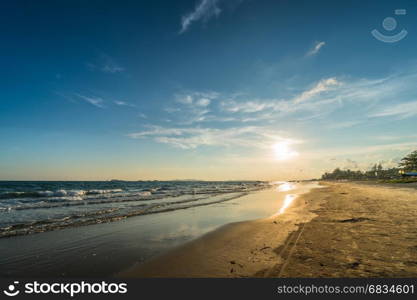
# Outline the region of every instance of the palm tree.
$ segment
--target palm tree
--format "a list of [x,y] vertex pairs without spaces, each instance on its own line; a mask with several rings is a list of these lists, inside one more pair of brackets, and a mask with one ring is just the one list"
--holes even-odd
[[402,159],[399,165],[408,171],[417,171],[417,150],[415,151],[414,151],[403,158]]

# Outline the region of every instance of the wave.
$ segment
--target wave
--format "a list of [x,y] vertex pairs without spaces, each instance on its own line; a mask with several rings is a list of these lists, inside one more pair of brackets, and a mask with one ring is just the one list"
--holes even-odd
[[117,184],[105,182],[26,182],[0,183],[0,237],[35,233],[69,227],[115,221],[132,216],[164,212],[217,203],[234,199],[248,193],[271,187],[266,182],[250,182],[244,183],[230,182],[134,182]]
[[47,190],[41,191],[15,192],[17,191],[11,192],[5,192],[0,194],[0,199],[21,198],[29,198],[50,197],[78,197],[86,195],[106,194],[119,193],[124,191],[121,189],[113,189],[97,190],[99,189],[91,190],[69,190],[62,189],[58,190],[52,191]]
[[20,223],[9,225],[4,227],[0,227],[0,238],[12,237],[13,236],[24,235],[72,227],[95,224],[112,222],[135,216],[160,213],[167,212],[201,206],[205,206],[237,199],[248,194],[249,193],[240,193],[206,202],[200,202],[198,200],[214,198],[212,197],[205,197],[176,201],[172,201],[164,203],[158,203],[149,205],[145,204],[137,205],[126,210],[119,208],[113,208],[83,213],[75,214],[58,218],[51,218],[28,222],[29,223]]

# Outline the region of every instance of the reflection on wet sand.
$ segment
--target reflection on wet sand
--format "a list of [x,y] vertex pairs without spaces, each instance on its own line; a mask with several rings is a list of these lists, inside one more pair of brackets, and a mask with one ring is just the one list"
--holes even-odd
[[[272,183],[270,188],[226,201],[205,206],[192,207],[155,214],[151,214],[130,218],[117,222],[72,228],[38,234],[7,239],[0,239],[0,248],[3,254],[0,258],[0,275],[4,277],[16,277],[28,274],[32,276],[109,276],[131,265],[144,262],[155,256],[203,235],[229,223],[265,218],[269,217],[277,212],[283,213],[298,194],[304,193],[317,186],[316,182],[299,184],[282,182]],[[291,189],[291,195],[287,194]]]
[[285,211],[292,202],[296,199],[297,195],[291,194],[289,194],[285,196],[283,204],[281,208],[280,209],[278,214],[281,214],[285,212]]

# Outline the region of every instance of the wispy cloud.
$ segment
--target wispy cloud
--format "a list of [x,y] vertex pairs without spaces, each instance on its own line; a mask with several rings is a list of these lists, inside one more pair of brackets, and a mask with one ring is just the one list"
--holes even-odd
[[213,99],[218,98],[219,94],[215,92],[184,92],[186,93],[177,94],[176,97],[176,101],[183,104],[197,106],[201,107],[205,107],[209,105]]
[[237,117],[241,120],[245,119],[262,121],[275,119],[297,114],[297,120],[305,120],[322,119],[339,109],[346,108],[357,113],[354,120],[339,120],[347,123],[342,126],[347,127],[361,123],[370,117],[394,117],[403,118],[417,115],[417,102],[398,102],[390,107],[383,103],[390,103],[394,99],[408,99],[412,97],[417,97],[416,93],[410,88],[417,78],[417,72],[408,74],[397,74],[375,79],[357,79],[345,77],[339,78],[333,77],[320,80],[307,89],[287,98],[251,98],[246,96],[234,98],[224,97],[219,97],[220,109],[226,116]]
[[255,113],[267,110],[277,112],[289,113],[297,111],[301,109],[310,109],[317,105],[328,104],[328,101],[322,99],[313,103],[307,104],[305,103],[322,93],[329,91],[335,87],[343,84],[335,78],[328,78],[319,81],[314,86],[289,100],[283,99],[254,100],[243,102],[238,102],[234,100],[227,101],[223,101],[221,105],[224,110],[229,112],[236,113],[242,112],[245,113]]
[[[172,124],[189,125],[196,123],[222,123],[229,122],[235,124],[268,122],[270,124],[281,122],[292,115],[297,121],[306,122],[315,122],[326,119],[329,115],[339,111],[341,115],[346,115],[344,119],[340,119],[336,122],[329,121],[325,124],[325,128],[334,129],[346,128],[362,124],[371,117],[378,117],[387,116],[406,117],[416,115],[416,105],[413,101],[405,104],[400,103],[392,109],[383,103],[390,103],[394,99],[408,99],[413,92],[410,88],[417,78],[417,72],[391,74],[385,77],[370,79],[342,77],[334,77],[324,78],[310,84],[304,89],[297,87],[298,91],[291,96],[271,98],[254,98],[247,94],[241,93],[224,94],[216,92],[185,92],[175,95],[173,104],[163,109],[170,114],[169,120]],[[355,113],[355,119],[353,120],[342,112],[342,108]],[[334,120],[333,115],[330,120]]]
[[327,129],[328,128],[335,129],[339,129],[350,128],[357,125],[363,123],[360,121],[354,120],[352,121],[335,122],[329,123],[331,124],[326,124]]
[[[341,147],[330,147],[326,148],[325,155],[334,156],[332,157],[341,156],[355,156],[360,157],[366,154],[371,154],[380,153],[385,151],[389,152],[396,151],[402,151],[405,153],[412,150],[417,146],[417,142],[413,142],[393,143],[380,144],[376,145],[363,146]],[[310,152],[310,155],[318,157],[323,157],[323,149],[318,149]]]
[[[297,120],[304,121],[324,118],[330,113],[350,103],[361,108],[361,117],[366,118],[366,110],[377,102],[391,97],[399,91],[402,87],[399,82],[403,80],[411,80],[403,77],[392,80],[388,77],[370,80],[366,79],[355,79],[330,77],[322,79],[312,84],[304,90],[300,90],[291,97],[285,98],[253,98],[241,93],[234,93],[230,95],[213,92],[188,92],[177,94],[174,103],[164,109],[173,116],[169,118],[181,125],[202,122],[239,122],[244,123],[266,121],[270,122],[291,115],[297,114]],[[364,121],[358,117],[355,121],[345,120],[333,128],[351,127]]]
[[194,10],[187,14],[182,16],[181,21],[181,28],[179,33],[181,34],[187,31],[191,24],[198,21],[206,22],[210,19],[214,17],[218,17],[222,10],[218,6],[219,0],[201,0],[197,2]]
[[157,142],[168,144],[183,149],[194,149],[201,146],[218,146],[225,147],[234,146],[264,148],[270,147],[272,143],[277,142],[299,143],[300,141],[290,139],[280,136],[277,131],[270,128],[253,126],[240,127],[236,128],[226,128],[222,129],[216,128],[169,128],[158,126],[149,126],[149,130],[128,134],[129,137],[137,139],[147,138],[151,138]]
[[140,112],[139,114],[138,112],[138,116],[143,119],[147,119],[147,118],[146,114]]
[[191,124],[197,122],[201,122],[207,120],[208,115],[211,111],[209,107],[212,103],[213,100],[217,98],[219,94],[215,92],[183,92],[175,95],[175,107],[166,107],[164,110],[169,113],[173,114],[180,124]]
[[313,56],[317,54],[318,54],[322,47],[323,47],[327,44],[323,41],[320,41],[316,42],[313,48],[306,53],[306,56]]
[[104,108],[104,100],[102,98],[98,97],[91,97],[78,94],[76,94],[78,97],[90,104],[99,108]]
[[119,106],[122,106],[135,107],[135,105],[128,102],[116,100],[117,101],[113,101],[114,103],[115,104]]
[[400,119],[404,119],[410,117],[416,116],[417,114],[417,101],[410,101],[412,102],[397,103],[383,108],[369,115],[371,117],[396,117]]
[[375,139],[377,140],[386,141],[399,140],[408,139],[406,140],[413,139],[417,139],[417,134],[409,135],[400,135],[396,134],[394,135],[384,134],[386,135],[376,136]]
[[314,96],[327,91],[331,89],[331,87],[339,85],[342,83],[335,78],[327,78],[329,79],[324,79],[319,81],[314,87],[304,92],[299,96],[293,99],[292,101],[295,105],[296,104],[306,101],[310,99]]

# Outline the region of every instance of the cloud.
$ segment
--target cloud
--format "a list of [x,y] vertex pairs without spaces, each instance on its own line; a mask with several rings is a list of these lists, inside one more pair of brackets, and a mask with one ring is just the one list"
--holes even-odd
[[190,104],[190,106],[193,102],[193,96],[191,95],[185,95],[183,96],[177,97],[177,102],[184,104]]
[[[384,152],[401,151],[405,153],[414,149],[417,147],[417,142],[404,142],[402,143],[394,143],[373,145],[365,146],[339,147],[330,147],[326,148],[325,153],[327,155],[335,157],[336,156],[353,156],[362,157],[366,154],[372,154]],[[311,156],[318,158],[323,158],[323,149],[318,149],[310,152]]]
[[[355,119],[339,120],[340,125],[330,126],[333,128],[350,127],[366,121],[371,117],[391,117],[404,118],[417,115],[417,102],[399,102],[404,99],[417,98],[417,93],[413,88],[413,84],[417,79],[417,72],[391,74],[385,77],[370,79],[342,77],[323,78],[305,90],[291,97],[281,98],[251,98],[246,96],[232,97],[222,96],[218,100],[223,117],[233,117],[240,120],[246,119],[261,121],[267,120],[272,121],[287,116],[297,114],[297,120],[303,121],[324,118],[335,111],[344,108],[355,113]],[[389,103],[396,98],[397,103],[390,106],[383,103]]]
[[200,0],[196,5],[195,9],[191,12],[187,14],[182,16],[181,21],[181,28],[179,33],[181,34],[187,31],[191,24],[195,22],[200,21],[206,22],[213,17],[217,17],[221,14],[221,10],[218,6],[219,0]]
[[[87,96],[79,94],[75,94],[76,96],[80,98],[86,102],[99,108],[105,108],[105,100],[99,97],[91,96]],[[120,106],[133,107],[137,107],[133,104],[128,102],[117,100],[113,101],[112,101],[114,105]]]
[[417,115],[417,101],[412,101],[410,102],[398,103],[388,106],[370,114],[368,115],[371,117],[396,117],[400,119],[403,119],[415,116]]
[[323,41],[319,41],[321,42],[316,42],[315,46],[308,52],[307,52],[306,56],[313,56],[317,54],[318,54],[318,53],[322,47],[326,45],[327,44]]
[[271,102],[264,102],[257,100],[249,101],[241,103],[234,101],[236,100],[233,100],[229,101],[225,101],[221,103],[222,108],[227,111],[229,112],[236,113],[240,112],[247,113],[253,113],[265,110],[266,109],[273,109],[276,105],[275,103]]
[[346,121],[342,122],[338,121],[340,122],[333,122],[329,124],[324,125],[329,128],[335,129],[339,129],[350,128],[357,125],[363,123],[360,121]]
[[78,94],[76,94],[78,97],[82,99],[88,103],[93,105],[99,108],[104,108],[104,100],[102,98],[96,97],[90,97]]
[[319,81],[314,87],[304,92],[299,96],[293,99],[292,101],[295,105],[296,104],[306,101],[310,99],[314,96],[327,91],[331,89],[332,85],[333,86],[341,85],[341,81],[340,83],[336,78],[327,78],[329,79],[324,79]]
[[207,98],[202,98],[200,99],[196,102],[196,104],[197,106],[204,107],[208,106],[211,102],[211,100]]
[[387,141],[397,140],[406,139],[417,139],[417,134],[411,135],[401,135],[395,134],[397,135],[388,135],[376,136],[375,138],[376,140]]
[[112,102],[115,102],[113,103],[119,106],[122,106],[135,107],[135,105],[124,101],[119,101],[117,100]]
[[328,78],[319,81],[314,86],[289,100],[283,99],[258,100],[254,100],[243,102],[236,102],[235,100],[225,101],[221,103],[223,110],[233,113],[255,113],[267,110],[271,111],[287,113],[293,112],[304,109],[310,110],[315,108],[318,105],[329,104],[329,101],[323,100],[317,101],[313,104],[305,104],[307,101],[312,100],[315,96],[331,90],[335,87],[343,84],[335,78]]
[[129,137],[136,139],[151,138],[157,142],[171,145],[178,148],[185,149],[194,149],[201,146],[218,146],[222,147],[237,146],[253,148],[268,148],[274,143],[278,142],[299,143],[298,141],[282,137],[277,131],[266,127],[251,126],[228,128],[221,129],[217,128],[169,128],[150,125],[148,130],[128,134]]
[[[175,101],[178,105],[175,107],[168,107],[163,110],[171,114],[177,119],[178,123],[183,124],[191,124],[197,122],[201,122],[207,120],[208,116],[206,115],[211,112],[209,107],[214,99],[215,99],[220,95],[215,92],[210,91],[208,92],[183,92],[175,95]],[[179,111],[182,114],[178,114]]]
[[[403,99],[411,93],[416,93],[410,88],[417,78],[417,72],[393,74],[375,79],[351,78],[344,76],[323,78],[311,84],[304,89],[300,88],[292,96],[269,98],[255,98],[243,93],[222,94],[214,91],[204,92],[183,92],[175,95],[175,102],[163,109],[171,115],[167,118],[172,124],[187,125],[204,122],[209,123],[221,122],[246,123],[250,122],[254,123],[265,122],[272,124],[279,122],[290,116],[296,117],[295,121],[308,122],[322,120],[339,109],[338,121],[328,121],[324,126],[331,129],[349,128],[368,121],[370,114],[375,117],[385,115],[399,115],[401,111],[407,116],[414,115],[416,110],[410,105],[401,105],[393,111],[385,107],[379,108],[383,103],[390,103],[394,99]],[[340,116],[345,114],[342,109],[355,114],[354,121],[351,116],[342,120]],[[335,120],[335,116],[331,116],[331,120]]]
[[298,121],[308,121],[322,119],[339,109],[344,108],[359,110],[354,120],[339,120],[337,124],[328,124],[328,128],[334,129],[351,127],[362,123],[367,120],[369,111],[376,108],[378,103],[382,103],[398,96],[409,89],[409,84],[417,79],[415,75],[396,75],[374,79],[354,79],[346,77],[338,78],[334,77],[324,78],[310,84],[305,90],[301,89],[291,97],[279,98],[252,98],[246,94],[241,93],[223,94],[214,91],[206,92],[186,92],[175,95],[175,104],[163,109],[172,115],[170,119],[184,125],[199,122],[239,122],[244,123],[265,121],[274,122],[290,115],[296,115]]
[[103,66],[101,70],[104,72],[109,73],[115,73],[124,71],[125,69],[117,65],[109,64],[105,64],[107,65]]

